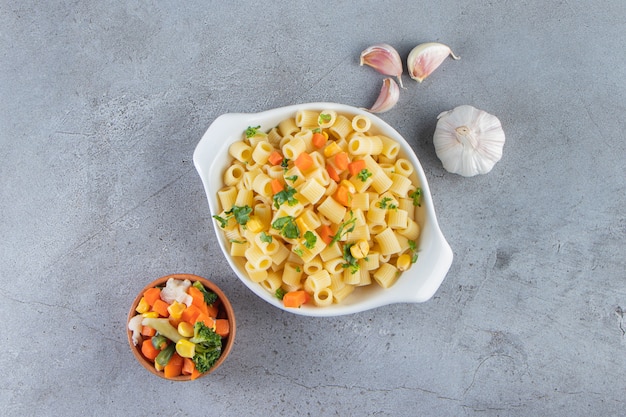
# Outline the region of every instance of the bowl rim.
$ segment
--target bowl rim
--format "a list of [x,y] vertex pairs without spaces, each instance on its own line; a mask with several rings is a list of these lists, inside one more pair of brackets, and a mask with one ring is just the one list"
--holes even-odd
[[233,308],[228,298],[218,286],[213,282],[203,277],[197,275],[184,273],[166,275],[156,279],[145,285],[137,295],[132,303],[127,316],[126,325],[126,332],[129,345],[134,356],[141,365],[153,374],[169,381],[191,381],[190,375],[181,375],[171,378],[166,378],[163,373],[156,370],[153,364],[142,355],[140,345],[135,346],[132,339],[132,331],[128,329],[128,323],[130,319],[138,314],[135,310],[145,291],[151,288],[164,284],[171,278],[182,280],[199,281],[207,288],[214,292],[222,304],[225,312],[229,320],[229,333],[224,344],[219,358],[208,371],[200,375],[197,380],[217,370],[223,363],[231,352],[234,344],[236,332],[236,320]]
[[[415,152],[405,138],[384,120],[366,110],[343,104],[326,102],[313,102],[286,106],[254,113],[226,113],[219,116],[212,122],[198,143],[193,154],[194,165],[201,179],[209,205],[210,214],[220,213],[216,195],[217,191],[223,184],[221,180],[223,173],[216,168],[219,163],[220,158],[228,155],[228,145],[241,138],[242,133],[247,127],[259,125],[262,131],[266,131],[276,126],[278,122],[294,114],[298,110],[334,110],[341,114],[362,115],[369,117],[376,129],[399,143],[402,153],[413,165],[422,190],[422,204],[426,212],[420,240],[420,253],[424,242],[429,244],[428,252],[432,257],[429,263],[429,280],[418,276],[419,290],[415,291],[415,286],[398,286],[400,279],[389,289],[379,288],[380,292],[375,296],[353,304],[335,304],[326,307],[306,306],[296,309],[284,307],[280,301],[257,283],[252,282],[229,255],[225,239],[216,222],[212,219],[212,225],[223,255],[240,281],[259,297],[281,310],[300,315],[322,317],[352,314],[395,303],[420,303],[429,300],[440,286],[452,263],[453,254],[450,246],[441,232],[436,215],[428,182],[420,162]],[[219,176],[220,187],[213,187],[211,178]],[[412,268],[402,275],[411,275]]]

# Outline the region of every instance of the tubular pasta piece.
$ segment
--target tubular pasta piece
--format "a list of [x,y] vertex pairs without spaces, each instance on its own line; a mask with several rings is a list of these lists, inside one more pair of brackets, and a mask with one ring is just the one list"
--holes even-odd
[[374,237],[374,239],[380,247],[380,253],[384,255],[389,255],[400,252],[401,248],[395,233],[391,228],[388,227]]
[[336,303],[340,303],[345,300],[347,296],[348,296],[354,291],[355,287],[351,285],[344,285],[341,289],[337,289],[333,291],[333,301]]
[[300,286],[302,277],[302,266],[291,262],[285,263],[282,275],[282,281],[286,284],[292,286]]
[[364,115],[357,115],[352,118],[351,125],[354,131],[359,132],[361,133],[366,132],[371,128],[371,119],[368,117]]
[[252,149],[249,145],[242,141],[238,141],[233,143],[229,148],[229,153],[232,157],[240,162],[245,164],[251,161]]
[[289,118],[282,121],[278,124],[278,130],[283,137],[288,135],[292,135],[297,132],[301,129],[298,127],[294,118]]
[[351,121],[343,115],[338,115],[336,119],[334,124],[328,129],[331,134],[337,139],[346,139],[349,134],[353,131]]
[[271,293],[274,294],[278,288],[280,288],[282,284],[282,280],[281,275],[274,271],[270,271],[267,276],[265,280],[261,281],[261,286]]
[[218,191],[218,196],[222,210],[226,211],[230,211],[235,202],[237,197],[237,188],[231,186]]
[[238,164],[233,164],[225,171],[223,180],[226,186],[234,186],[240,182],[243,178],[244,172],[245,174],[245,169],[242,165]]
[[333,291],[329,288],[324,288],[313,293],[313,299],[315,304],[319,307],[325,307],[331,305],[333,302]]
[[262,282],[268,278],[268,271],[264,269],[258,269],[253,266],[250,262],[246,262],[245,265],[245,269],[249,277],[253,282],[258,283]]
[[252,154],[252,158],[257,164],[262,165],[267,163],[269,156],[274,150],[273,146],[267,141],[260,141],[254,148]]
[[402,158],[398,158],[400,159],[397,159],[394,165],[395,171],[397,174],[402,175],[406,177],[408,177],[414,172],[414,168],[410,161],[407,161],[409,160]]
[[323,215],[333,223],[337,224],[341,223],[346,213],[347,209],[342,205],[336,201],[329,195],[318,207],[318,212]]
[[374,279],[381,287],[385,288],[389,288],[394,284],[398,277],[398,272],[397,268],[392,265],[388,263],[383,263],[380,267],[373,275]]

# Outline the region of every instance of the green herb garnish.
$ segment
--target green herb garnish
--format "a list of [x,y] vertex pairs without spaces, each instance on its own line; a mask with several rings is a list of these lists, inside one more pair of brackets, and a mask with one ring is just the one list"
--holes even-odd
[[342,250],[343,254],[343,259],[347,262],[341,265],[344,268],[350,268],[350,272],[353,274],[359,270],[359,266],[358,261],[352,254],[350,249],[355,243],[348,243],[344,245]]
[[421,188],[417,188],[416,190],[409,194],[409,197],[413,199],[413,205],[416,206],[421,206],[422,189]]
[[321,124],[329,122],[332,118],[333,117],[329,114],[321,113],[318,118],[318,124]]
[[339,226],[336,234],[332,238],[330,244],[332,244],[340,240],[342,236],[355,230],[355,224],[356,220],[357,220],[352,211],[350,211],[350,219],[343,223]]
[[285,180],[291,181],[292,183],[296,181],[298,178],[298,176],[297,175],[293,175],[291,176],[285,177]]
[[373,175],[370,171],[365,168],[364,167],[357,175],[357,177],[363,182],[364,182],[370,177]]
[[285,216],[277,219],[272,223],[272,227],[280,231],[280,234],[287,238],[295,239],[300,237],[300,231],[298,227],[295,222],[295,218],[292,216]]
[[266,234],[263,230],[260,235],[260,240],[263,242],[268,243],[272,243],[273,238],[271,237],[273,236]]
[[378,206],[382,209],[397,209],[397,205],[389,202],[393,201],[393,199],[389,197],[384,197],[379,201]]
[[280,208],[280,205],[286,202],[291,206],[292,206],[298,203],[298,200],[293,196],[297,193],[296,189],[287,185],[285,189],[277,193],[273,197],[274,205],[277,209]]
[[286,292],[282,287],[280,287],[275,291],[275,295],[278,299],[282,300]]
[[259,125],[260,126],[253,127],[249,126],[245,131],[245,135],[247,139],[248,138],[255,136],[258,132],[261,126]]
[[245,226],[249,220],[249,216],[252,211],[251,207],[247,206],[233,206],[230,210],[223,212],[227,215],[225,218],[218,215],[211,216],[216,219],[220,224],[222,228],[226,228],[229,219],[234,217],[238,224]]
[[317,241],[317,238],[315,234],[310,231],[306,231],[308,232],[305,232],[304,237],[305,241],[304,246],[309,249],[313,249],[314,248]]

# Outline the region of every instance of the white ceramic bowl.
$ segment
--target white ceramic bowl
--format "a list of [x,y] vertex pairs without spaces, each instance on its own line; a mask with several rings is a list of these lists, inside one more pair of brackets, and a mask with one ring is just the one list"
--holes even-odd
[[194,164],[202,180],[207,197],[211,214],[217,214],[221,212],[216,192],[223,187],[223,174],[232,159],[228,153],[229,146],[234,142],[240,140],[245,129],[250,126],[261,126],[261,130],[267,131],[286,118],[293,117],[298,109],[333,110],[339,113],[351,115],[362,114],[370,117],[374,129],[398,142],[401,149],[399,155],[411,161],[415,169],[415,175],[423,194],[421,207],[418,209],[417,218],[422,230],[418,245],[419,255],[417,261],[408,271],[404,272],[394,285],[388,289],[383,289],[374,283],[368,286],[358,288],[340,304],[336,304],[326,307],[319,307],[306,305],[300,308],[285,308],[280,301],[257,283],[252,282],[245,273],[243,258],[235,259],[229,255],[228,244],[218,223],[214,222],[214,230],[223,253],[236,275],[254,293],[277,308],[297,314],[308,316],[335,316],[355,313],[394,303],[419,303],[429,300],[440,286],[452,263],[452,250],[442,234],[437,221],[429,187],[421,165],[411,147],[398,132],[378,117],[366,111],[351,106],[332,103],[308,103],[279,108],[252,114],[232,113],[219,116],[210,126],[198,144],[193,155]]

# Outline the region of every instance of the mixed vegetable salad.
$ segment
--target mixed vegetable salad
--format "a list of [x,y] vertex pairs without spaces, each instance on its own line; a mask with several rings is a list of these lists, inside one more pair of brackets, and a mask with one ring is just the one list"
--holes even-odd
[[128,327],[132,334],[133,345],[140,346],[141,353],[148,361],[153,362],[156,370],[163,373],[164,378],[172,378],[187,374],[192,379],[196,379],[211,368],[221,355],[223,342],[230,334],[230,324],[221,308],[221,302],[215,293],[209,290],[199,281],[184,280],[169,278],[165,285],[149,288],[143,294],[135,310],[137,314],[129,320]]

